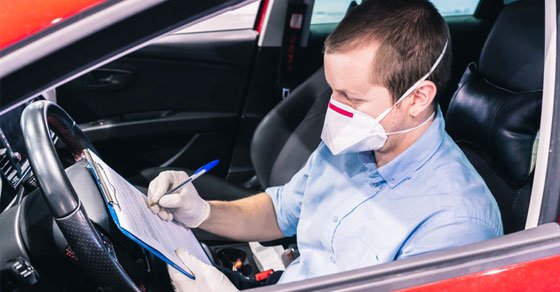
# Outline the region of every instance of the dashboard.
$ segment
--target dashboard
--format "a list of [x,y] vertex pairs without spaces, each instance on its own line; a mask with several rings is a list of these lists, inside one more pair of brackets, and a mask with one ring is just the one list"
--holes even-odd
[[[31,191],[37,187],[37,183],[33,175],[29,161],[20,123],[22,113],[26,106],[39,99],[34,99],[18,105],[0,114],[0,175],[1,179],[0,194],[0,211],[7,209],[20,201],[25,192]],[[54,140],[54,133],[51,134]]]

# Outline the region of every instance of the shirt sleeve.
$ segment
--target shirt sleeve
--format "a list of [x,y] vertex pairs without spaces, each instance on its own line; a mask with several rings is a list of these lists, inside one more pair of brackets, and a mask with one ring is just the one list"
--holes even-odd
[[309,174],[313,160],[317,151],[315,151],[306,162],[305,166],[296,173],[289,182],[282,186],[269,187],[265,191],[272,199],[278,225],[284,236],[291,236],[296,234],[297,227],[300,215],[302,202]]
[[462,246],[468,244],[490,239],[501,235],[499,230],[495,230],[491,225],[477,218],[467,217],[437,216],[439,217],[429,219],[412,234],[402,247],[397,256],[398,259],[407,258],[429,252],[441,250],[449,248]]

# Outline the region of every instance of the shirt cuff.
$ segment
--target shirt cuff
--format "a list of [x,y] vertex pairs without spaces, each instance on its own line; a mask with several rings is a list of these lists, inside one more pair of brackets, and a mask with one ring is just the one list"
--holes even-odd
[[271,199],[273,204],[277,222],[280,230],[285,237],[288,237],[296,234],[296,229],[294,225],[288,218],[286,209],[282,207],[281,199],[283,188],[283,186],[277,186],[273,187],[268,187],[265,191]]

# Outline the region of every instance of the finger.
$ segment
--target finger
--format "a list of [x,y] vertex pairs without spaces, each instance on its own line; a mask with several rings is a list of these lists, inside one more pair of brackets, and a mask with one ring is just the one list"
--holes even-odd
[[211,289],[218,291],[238,291],[234,285],[230,282],[224,274],[211,265],[205,263],[200,260],[187,252],[184,249],[180,248],[175,251],[177,255],[186,267],[190,273],[196,277],[195,282],[207,282],[211,281],[216,283],[206,288]]
[[168,213],[168,216],[167,221],[172,221],[173,219],[173,213]]
[[175,251],[177,255],[184,264],[196,278],[197,274],[203,272],[207,265],[199,260],[199,259],[193,256],[185,250],[181,248],[180,248]]
[[159,183],[159,179],[158,181],[159,176],[149,182],[149,184],[147,194],[147,201],[149,206],[153,204],[154,202],[153,198],[154,194],[154,190],[156,190]]
[[169,188],[172,178],[172,174],[167,172],[161,172],[155,179],[150,182],[148,189],[148,203],[150,204],[157,203],[161,197],[166,193]]
[[168,215],[169,213],[164,210],[160,210],[162,211],[158,212],[158,216],[163,220],[167,221]]
[[151,211],[155,214],[158,214],[160,211],[160,207],[157,205],[152,206],[150,207]]
[[159,205],[165,208],[177,208],[181,207],[183,198],[184,197],[180,194],[171,194],[161,197],[159,200]]
[[199,195],[195,187],[192,182],[190,182],[185,186],[181,192],[182,194],[183,192],[188,193],[186,192],[199,196]]
[[175,268],[170,265],[167,265],[169,275],[172,280],[173,281],[180,280],[180,277],[183,276],[182,273]]
[[172,286],[174,291],[179,292],[187,291],[192,290],[193,287],[194,289],[194,283],[196,283],[188,278],[175,268],[169,265],[167,265],[168,273],[170,277]]

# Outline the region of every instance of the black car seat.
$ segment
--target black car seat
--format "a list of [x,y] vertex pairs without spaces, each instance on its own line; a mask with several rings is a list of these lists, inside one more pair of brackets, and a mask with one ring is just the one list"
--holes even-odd
[[[251,158],[259,184],[256,188],[252,189],[233,184],[221,178],[207,174],[197,179],[194,184],[201,196],[208,200],[232,200],[242,198],[256,193],[270,186],[285,184],[305,163],[307,159],[320,142],[320,135],[327,105],[331,95],[331,91],[324,77],[323,69],[321,68],[295,89],[287,98],[283,100],[266,115],[258,126],[252,139],[251,148]],[[143,170],[134,181],[137,185],[145,186],[163,170],[185,170],[180,168],[165,168],[157,167]]]
[[447,132],[451,135],[483,178],[496,199],[501,211],[505,233],[522,230],[525,224],[532,184],[532,148],[539,129],[542,95],[544,63],[544,1],[520,1],[504,7],[493,27],[482,50],[478,66],[473,63],[468,66],[450,103],[446,115]]

